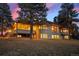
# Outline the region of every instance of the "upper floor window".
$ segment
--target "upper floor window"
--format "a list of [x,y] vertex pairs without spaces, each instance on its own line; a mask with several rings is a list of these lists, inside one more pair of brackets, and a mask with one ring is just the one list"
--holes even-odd
[[30,30],[30,25],[18,23],[15,23],[13,26],[15,31],[17,29],[26,30]]
[[68,29],[62,29],[61,32],[68,33],[69,32]]
[[58,35],[52,35],[52,39],[60,39],[60,36]]
[[57,32],[58,31],[58,27],[56,26],[52,26],[52,30],[53,32]]
[[47,26],[46,25],[42,25],[41,27],[40,25],[40,29],[47,29]]
[[48,34],[41,34],[41,38],[48,38]]

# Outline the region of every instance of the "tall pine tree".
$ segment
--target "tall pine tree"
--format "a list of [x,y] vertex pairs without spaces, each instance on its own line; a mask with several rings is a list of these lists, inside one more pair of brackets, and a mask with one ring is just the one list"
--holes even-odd
[[1,35],[3,35],[4,28],[10,27],[8,26],[11,25],[12,20],[11,13],[9,7],[7,3],[0,3],[0,21],[1,29],[0,27],[1,31]]
[[[57,15],[54,19],[54,23],[55,22],[60,25],[60,28],[59,28],[61,31],[61,27],[64,27],[69,29],[69,35],[72,34],[73,30],[75,33],[74,29],[76,29],[78,27],[76,26],[73,27],[73,22],[78,19],[75,18],[79,15],[78,14],[76,10],[74,10],[74,4],[72,3],[63,3],[61,6],[61,10],[59,12],[58,17]],[[71,28],[72,30],[70,30]],[[74,19],[75,19],[75,20],[74,21]],[[76,24],[75,23],[75,25],[76,25]]]
[[30,22],[31,26],[30,29],[31,27],[30,31],[31,37],[32,39],[33,30],[33,26],[34,22],[38,23],[36,22],[40,22],[44,21],[42,22],[46,21],[47,10],[49,9],[46,8],[46,4],[42,3],[22,3],[18,4],[21,9],[21,12],[19,13],[20,15],[20,21],[21,19],[24,23],[26,19],[26,23],[27,21]]

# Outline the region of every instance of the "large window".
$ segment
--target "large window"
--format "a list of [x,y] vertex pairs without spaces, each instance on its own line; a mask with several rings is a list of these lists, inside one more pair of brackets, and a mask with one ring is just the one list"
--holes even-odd
[[41,34],[41,38],[48,38],[48,34]]
[[52,39],[60,39],[60,36],[58,35],[52,35]]
[[33,26],[33,30],[35,31],[36,30],[36,26]]
[[62,29],[61,32],[68,33],[69,32],[68,29]]
[[67,35],[63,37],[65,38],[63,39],[69,39],[69,36]]
[[40,29],[47,29],[47,26],[46,25],[42,25],[41,27],[40,25]]
[[16,23],[13,25],[15,31],[17,29],[26,30],[30,30],[30,25],[26,24]]
[[57,32],[58,31],[58,27],[56,26],[52,26],[52,30],[53,32]]

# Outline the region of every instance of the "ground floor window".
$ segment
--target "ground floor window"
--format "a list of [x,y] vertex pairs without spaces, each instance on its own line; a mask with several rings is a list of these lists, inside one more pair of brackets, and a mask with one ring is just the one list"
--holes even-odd
[[41,38],[48,38],[48,34],[41,34]]
[[65,38],[63,39],[69,39],[69,36],[67,35],[63,37]]
[[52,39],[59,39],[61,37],[58,35],[52,35]]
[[17,35],[17,37],[23,37],[21,35]]

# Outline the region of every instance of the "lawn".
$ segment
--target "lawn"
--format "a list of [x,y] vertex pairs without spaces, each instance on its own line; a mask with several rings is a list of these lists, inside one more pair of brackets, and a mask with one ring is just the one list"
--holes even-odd
[[79,56],[79,41],[77,40],[21,40],[23,39],[15,40],[16,39],[12,40],[14,39],[10,40],[12,39],[8,40],[7,39],[5,40],[0,40],[0,55],[3,56]]

